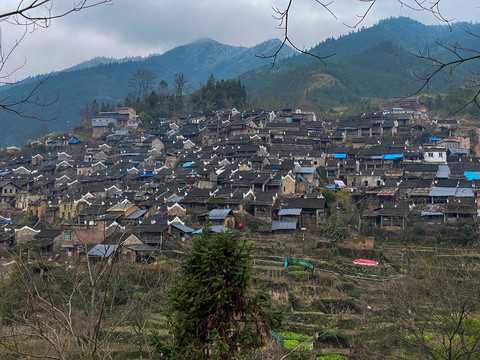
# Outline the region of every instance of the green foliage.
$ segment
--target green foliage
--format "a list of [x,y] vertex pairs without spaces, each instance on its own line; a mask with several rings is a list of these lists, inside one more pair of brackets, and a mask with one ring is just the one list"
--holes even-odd
[[322,194],[325,198],[327,207],[331,207],[335,202],[336,200],[336,196],[334,192],[329,189],[330,188],[325,187],[321,192]]
[[1,324],[11,324],[14,320],[16,315],[20,309],[18,307],[23,299],[24,295],[21,290],[18,286],[10,286],[6,284],[0,284],[0,304]]
[[244,106],[246,102],[246,92],[244,86],[237,80],[224,80],[216,81],[212,73],[205,86],[203,87],[192,95],[192,101],[195,109],[200,110],[212,111],[218,109],[235,107],[240,108]]
[[313,336],[308,335],[304,334],[286,331],[284,332],[278,332],[277,334],[283,338],[285,341],[285,339],[290,340],[296,340],[300,342],[304,341],[309,340],[313,341]]
[[33,147],[34,152],[39,153],[45,153],[49,152],[53,150],[53,148],[44,144],[38,144]]
[[462,244],[464,245],[471,244],[476,242],[478,238],[478,235],[476,229],[474,225],[465,224],[461,226],[460,231],[460,239]]
[[330,330],[320,329],[320,333],[318,339],[318,341],[323,343],[330,344],[334,346],[343,347],[348,347],[349,345],[349,338],[346,334],[339,330]]
[[[425,332],[427,333],[423,333],[422,336],[423,341],[428,341],[432,340],[432,338],[436,335],[432,332]],[[406,340],[413,341],[417,339],[417,336],[414,334],[407,334],[405,337]]]
[[279,314],[271,311],[270,297],[262,291],[252,292],[252,264],[251,259],[252,247],[229,232],[211,235],[209,229],[205,229],[200,237],[194,240],[193,250],[184,259],[178,283],[169,292],[166,316],[170,325],[170,332],[174,339],[167,343],[154,341],[156,351],[166,358],[179,359],[231,358],[249,353],[263,345],[265,341],[264,335],[268,333],[269,325],[279,326]]
[[[283,342],[285,350],[286,349],[291,350],[297,348],[298,345],[299,347],[300,341],[296,340],[284,340]],[[302,344],[301,343],[300,349],[305,350],[311,350],[311,347],[310,342],[306,342]]]
[[329,355],[322,356],[317,358],[316,360],[345,360],[349,359],[345,356],[336,354],[327,354]]
[[353,204],[350,192],[346,189],[342,189],[336,193],[333,193],[334,197],[330,193],[324,189],[325,194],[329,197],[330,204],[329,208],[330,212],[330,216],[324,225],[322,231],[322,235],[333,239],[338,239],[343,238],[347,235],[346,228],[347,225],[355,226],[357,221],[357,210],[354,204]]
[[[453,115],[457,116],[461,116],[477,120],[480,115],[480,109],[472,100],[476,95],[475,88],[465,86],[458,88],[450,89],[447,93],[437,94],[434,96],[424,96],[420,98],[421,103],[426,106],[431,113],[440,117],[448,117]],[[472,137],[475,139],[476,135]]]

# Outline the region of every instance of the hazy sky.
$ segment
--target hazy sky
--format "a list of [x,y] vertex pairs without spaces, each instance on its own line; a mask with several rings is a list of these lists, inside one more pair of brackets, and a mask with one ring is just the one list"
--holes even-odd
[[[22,67],[12,76],[12,80],[36,74],[61,70],[97,56],[102,56],[119,58],[162,53],[174,47],[188,43],[200,38],[208,37],[225,44],[251,46],[271,38],[282,37],[282,30],[277,29],[278,23],[273,17],[272,7],[284,8],[288,0],[114,0],[113,5],[90,8],[55,21],[47,28],[27,33],[8,61],[7,69]],[[313,0],[294,0],[289,22],[290,36],[297,46],[309,48],[329,37],[336,37],[352,30],[343,24],[352,25],[357,22],[357,16],[366,10],[370,2],[354,0],[335,0],[331,7],[336,19]],[[425,12],[418,12],[401,5],[398,0],[379,0],[361,26],[370,27],[381,19],[393,16],[408,16],[429,25],[441,23],[433,16]],[[452,20],[477,22],[480,17],[479,0],[441,0],[441,10],[445,17]],[[21,34],[21,28],[2,22],[1,27],[2,51],[5,55]],[[1,0],[0,12],[5,13],[16,7],[20,0]],[[55,0],[54,6],[65,6],[74,0]],[[413,0],[405,0],[412,4]]]

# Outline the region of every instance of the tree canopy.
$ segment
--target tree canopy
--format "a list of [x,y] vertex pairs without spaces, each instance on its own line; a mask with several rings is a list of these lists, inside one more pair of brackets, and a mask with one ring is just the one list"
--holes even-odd
[[252,248],[245,240],[239,240],[233,233],[225,232],[211,236],[211,232],[207,228],[201,236],[194,240],[193,250],[184,259],[178,283],[169,291],[167,313],[173,339],[168,343],[157,343],[157,350],[165,357],[171,359],[203,359],[207,358],[228,359],[241,357],[265,344],[265,336],[268,332],[269,326],[279,319],[271,310],[269,296],[262,291],[253,291],[252,280],[252,263],[251,258]]

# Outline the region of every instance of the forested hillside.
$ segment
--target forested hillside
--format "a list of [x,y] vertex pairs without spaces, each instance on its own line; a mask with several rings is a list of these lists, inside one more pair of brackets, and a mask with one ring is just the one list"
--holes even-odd
[[[465,47],[475,49],[476,38],[464,30],[480,33],[480,25],[461,23],[450,26],[427,26],[407,18],[392,18],[380,22],[371,28],[361,29],[336,39],[327,39],[309,51],[315,54],[332,56],[324,64],[310,56],[296,53],[290,48],[284,47],[272,68],[270,59],[262,59],[256,55],[273,54],[280,46],[280,40],[270,40],[251,48],[225,45],[209,39],[203,39],[187,45],[178,47],[161,55],[151,56],[140,61],[136,58],[112,63],[108,59],[100,60],[100,65],[92,66],[95,62],[51,75],[39,88],[32,99],[49,105],[41,108],[26,103],[21,112],[39,119],[24,118],[6,113],[0,114],[2,122],[11,124],[9,131],[0,135],[0,146],[11,144],[20,144],[28,138],[37,138],[50,131],[68,130],[85,120],[85,107],[95,100],[99,106],[103,103],[112,106],[123,103],[128,95],[137,90],[130,86],[132,77],[140,69],[146,69],[154,75],[154,81],[149,91],[155,90],[156,94],[174,93],[174,75],[182,73],[187,80],[183,92],[188,95],[201,88],[212,74],[218,79],[238,79],[247,92],[247,106],[295,106],[306,105],[314,111],[325,111],[334,106],[352,106],[362,102],[412,94],[422,86],[421,79],[432,71],[432,63],[417,56],[421,53],[446,60],[453,55],[437,44],[460,44]],[[452,74],[438,74],[424,92],[445,92],[461,86],[472,69],[458,66]],[[28,94],[36,84],[35,80],[30,79],[23,84],[1,90],[3,98],[17,99]],[[196,98],[190,104],[197,103],[188,110],[211,110],[213,103]]]

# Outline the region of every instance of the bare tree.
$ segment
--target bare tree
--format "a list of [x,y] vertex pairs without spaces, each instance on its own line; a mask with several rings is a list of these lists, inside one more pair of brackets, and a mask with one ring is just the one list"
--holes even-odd
[[168,87],[168,83],[164,80],[161,80],[159,83],[158,87],[160,95],[163,96]]
[[[0,272],[0,356],[18,356],[24,358],[55,359],[90,358],[113,358],[112,351],[113,337],[120,327],[132,328],[141,342],[139,346],[143,352],[149,352],[146,323],[152,307],[158,307],[160,294],[169,283],[170,273],[165,273],[162,268],[154,267],[144,264],[130,263],[122,257],[120,247],[116,247],[111,254],[106,251],[102,256],[94,258],[88,255],[88,247],[85,243],[83,258],[60,265],[44,258],[32,247],[27,257],[14,255],[9,267],[3,266]],[[124,240],[124,234],[119,234],[118,244]]]
[[[74,0],[66,7],[53,0],[18,0],[16,6],[13,6],[11,10],[0,14],[0,36],[3,27],[14,26],[22,29],[20,36],[16,39],[11,47],[8,49],[0,38],[0,85],[13,85],[18,83],[11,81],[11,76],[25,64],[18,64],[12,71],[6,71],[6,66],[11,56],[24,38],[30,33],[40,28],[45,28],[49,27],[52,21],[56,19],[61,18],[73,13],[102,4],[111,4],[114,0]],[[17,98],[11,98],[7,96],[0,99],[0,109],[15,114],[25,117],[41,119],[41,114],[30,115],[26,110],[25,105],[33,105],[41,108],[57,100],[49,100],[37,97],[37,91],[47,78],[39,78],[35,84],[28,91]]]
[[[447,44],[439,43],[438,45],[446,50],[450,56],[443,59],[433,56],[429,53],[421,53],[416,56],[431,63],[432,69],[428,74],[416,74],[422,82],[415,94],[428,87],[432,79],[440,73],[446,72],[451,74],[457,67],[465,63],[476,63],[480,58],[480,51],[476,49],[462,47],[460,44]],[[285,45],[289,45],[299,52],[314,57],[322,62],[335,54],[322,54],[316,53],[299,48],[290,38],[289,29],[289,23],[291,10],[297,0],[289,0],[285,8],[282,9],[277,7],[273,8],[274,14],[273,16],[279,23],[278,27],[283,31],[283,39],[281,44],[273,54],[262,54],[258,57],[272,59],[272,65],[273,67],[280,52]],[[413,11],[430,13],[437,20],[450,26],[452,19],[447,18],[441,11],[440,7],[442,0],[434,0],[430,1],[420,0],[390,0],[393,2],[397,2],[399,6]],[[365,9],[360,13],[352,24],[343,23],[347,28],[356,29],[367,17],[377,3],[377,0],[358,0],[359,3],[365,4]],[[478,89],[471,101],[463,106],[473,103],[480,107],[480,85],[477,80],[479,72],[475,71],[471,71],[471,79],[468,80],[466,85]],[[338,19],[333,9],[335,1],[311,0],[318,4],[320,11],[324,11],[336,19]],[[475,34],[466,29],[469,34],[474,37],[480,37],[480,34]]]
[[[274,65],[279,53],[285,45],[289,45],[299,52],[309,55],[318,59],[323,62],[323,60],[336,54],[316,54],[298,47],[291,39],[289,33],[289,19],[291,10],[293,6],[297,1],[295,0],[289,0],[285,8],[283,9],[276,7],[272,8],[274,12],[273,16],[279,23],[278,28],[283,31],[283,39],[281,44],[273,54],[267,55],[262,54],[258,57],[272,59],[272,66]],[[413,0],[409,1],[405,0],[392,0],[397,2],[401,6],[416,11],[426,11],[430,13],[436,18],[442,22],[449,23],[450,21],[442,15],[439,8],[440,0],[429,2],[422,0]],[[377,0],[357,0],[358,2],[366,4],[366,9],[361,13],[357,15],[356,21],[352,24],[343,23],[347,27],[353,29],[357,28],[366,18],[377,2]],[[311,0],[318,4],[320,9],[330,14],[333,18],[337,19],[336,13],[332,10],[335,0],[328,1],[318,0]]]
[[181,96],[182,96],[185,88],[185,86],[189,81],[187,78],[184,74],[185,73],[178,73],[174,75],[174,84],[176,95]]
[[409,353],[411,357],[405,357],[400,354],[399,358],[443,359],[447,360],[462,359],[477,359],[480,352],[480,323],[477,315],[480,308],[480,285],[476,264],[466,255],[459,254],[452,256],[438,256],[432,261],[427,259],[423,256],[408,256],[409,270],[407,275],[385,284],[382,292],[385,302],[385,310],[398,330],[397,351]]
[[154,74],[150,70],[144,69],[138,69],[133,76],[129,83],[129,85],[138,91],[138,95],[143,101],[147,95],[148,95],[149,91],[155,82],[156,78]]

